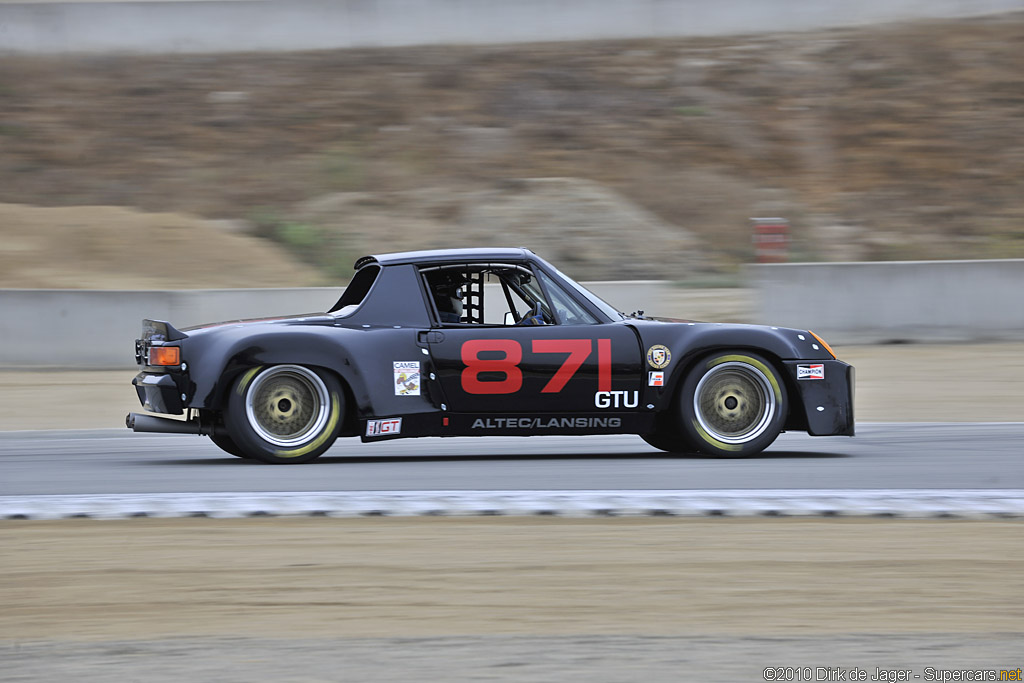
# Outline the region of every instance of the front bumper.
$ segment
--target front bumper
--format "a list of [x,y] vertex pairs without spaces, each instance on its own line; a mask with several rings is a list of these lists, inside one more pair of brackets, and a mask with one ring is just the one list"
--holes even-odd
[[787,372],[787,385],[797,390],[804,409],[807,432],[813,436],[853,436],[855,432],[854,411],[855,383],[854,367],[840,360],[784,361]]
[[159,413],[176,415],[184,413],[183,393],[178,381],[172,374],[164,373],[155,373],[143,371],[134,377],[132,382],[136,389],[141,404],[148,411]]

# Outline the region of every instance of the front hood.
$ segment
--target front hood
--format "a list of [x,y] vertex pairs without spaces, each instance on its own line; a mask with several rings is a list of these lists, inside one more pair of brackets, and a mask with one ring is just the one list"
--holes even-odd
[[652,320],[657,322],[676,323],[693,323],[704,322],[687,319],[675,318],[664,317],[646,316],[642,319],[648,320]]
[[700,353],[709,348],[736,348],[761,349],[783,360],[822,359],[827,360],[834,357],[809,330],[752,324],[680,321],[668,321],[664,319],[630,320],[629,322],[639,333],[645,350],[659,344],[670,348],[674,357],[681,358],[691,353]]

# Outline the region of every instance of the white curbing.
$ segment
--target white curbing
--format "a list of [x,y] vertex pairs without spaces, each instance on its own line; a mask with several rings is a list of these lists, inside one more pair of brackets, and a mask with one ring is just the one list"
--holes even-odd
[[0,519],[59,519],[81,517],[104,519],[140,517],[174,518],[198,516],[232,518],[259,516],[411,516],[554,515],[572,517],[618,516],[850,516],[1024,518],[1024,490],[885,490],[675,490],[653,491],[437,491],[177,493],[0,496]]

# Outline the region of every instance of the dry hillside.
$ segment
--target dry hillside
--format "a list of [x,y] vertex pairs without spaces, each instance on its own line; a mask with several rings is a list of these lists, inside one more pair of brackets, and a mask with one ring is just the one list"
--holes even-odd
[[67,207],[45,208],[0,203],[0,288],[142,289],[265,287],[289,287],[323,284],[316,273],[275,244],[250,236],[231,233],[229,225],[172,213],[145,213],[119,207]]
[[[296,53],[178,56],[0,57],[0,202],[54,206],[111,205],[244,221],[256,235],[277,239],[339,279],[359,253],[444,244],[544,244],[542,250],[577,275],[684,277],[709,270],[726,271],[751,258],[748,218],[757,215],[785,215],[794,225],[794,258],[836,259],[1024,256],[1024,13],[998,17],[766,36],[483,47],[441,47]],[[572,190],[562,203],[538,178],[567,178],[563,186]],[[548,190],[538,203],[530,193],[538,186]]]

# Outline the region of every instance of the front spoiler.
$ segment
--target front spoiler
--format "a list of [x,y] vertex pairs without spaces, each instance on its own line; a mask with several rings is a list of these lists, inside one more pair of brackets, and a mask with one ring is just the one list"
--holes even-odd
[[[803,361],[784,361],[787,373],[787,386],[796,388],[804,408],[807,433],[813,436],[855,436],[854,408],[855,386],[855,371],[853,366],[839,360],[819,361]],[[817,376],[820,371],[821,379],[804,379],[800,377]],[[819,370],[813,366],[822,366]]]

